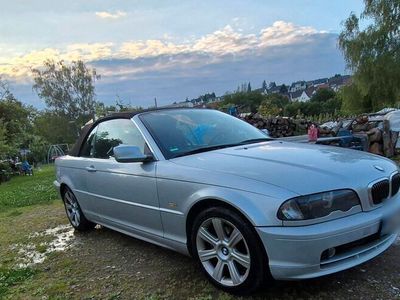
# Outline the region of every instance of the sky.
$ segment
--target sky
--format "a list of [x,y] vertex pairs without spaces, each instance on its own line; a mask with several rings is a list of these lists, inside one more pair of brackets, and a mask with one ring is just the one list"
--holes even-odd
[[40,68],[46,59],[63,60],[67,62],[80,59],[96,70],[102,77],[96,84],[97,99],[107,104],[114,104],[118,96],[126,104],[145,107],[153,105],[155,96],[159,105],[191,99],[208,92],[214,92],[219,95],[232,91],[245,82],[250,82],[253,88],[260,87],[263,80],[289,84],[297,80],[307,80],[333,76],[337,73],[348,74],[342,54],[337,46],[337,38],[342,28],[342,22],[353,12],[359,14],[363,8],[363,0],[288,0],[218,1],[204,0],[200,1],[150,0],[137,1],[77,0],[62,1],[58,0],[0,0],[0,77],[8,81],[12,92],[23,102],[43,109],[45,105],[32,89],[32,68]]

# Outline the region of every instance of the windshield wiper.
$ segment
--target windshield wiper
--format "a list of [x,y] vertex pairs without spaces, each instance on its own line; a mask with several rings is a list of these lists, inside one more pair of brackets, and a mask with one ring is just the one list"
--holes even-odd
[[225,148],[232,147],[240,145],[241,144],[235,143],[233,144],[225,144],[209,146],[197,148],[192,150],[175,155],[175,156],[172,157],[175,158],[183,156],[195,154],[209,151],[221,149]]
[[265,138],[261,138],[251,139],[245,140],[237,144],[238,145],[243,145],[255,143],[267,141],[270,141],[274,139],[266,137]]
[[255,139],[251,139],[242,141],[238,143],[226,144],[207,146],[198,148],[185,152],[178,154],[172,157],[175,158],[190,155],[204,152],[216,150],[226,148],[244,145],[254,143],[273,140],[271,139],[273,138],[259,138]]

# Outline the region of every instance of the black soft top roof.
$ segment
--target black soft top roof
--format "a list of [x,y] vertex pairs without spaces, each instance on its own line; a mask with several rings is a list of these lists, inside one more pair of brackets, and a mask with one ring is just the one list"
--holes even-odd
[[136,111],[127,112],[123,112],[113,113],[107,116],[100,118],[94,122],[90,124],[85,125],[81,130],[80,135],[72,148],[68,154],[71,156],[78,156],[83,143],[86,139],[86,138],[90,131],[94,128],[100,123],[108,120],[117,119],[130,119],[136,115],[147,112],[155,111],[183,109],[189,109],[184,107],[170,107],[166,108],[155,108]]

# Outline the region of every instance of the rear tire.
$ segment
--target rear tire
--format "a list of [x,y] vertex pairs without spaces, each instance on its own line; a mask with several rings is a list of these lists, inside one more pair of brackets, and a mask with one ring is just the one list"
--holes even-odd
[[76,198],[72,191],[68,188],[66,188],[63,193],[63,197],[62,197],[65,209],[68,219],[70,223],[76,230],[81,231],[87,231],[93,229],[96,225],[96,224],[86,219]]
[[195,219],[191,233],[191,242],[192,252],[209,281],[219,288],[227,292],[235,294],[248,294],[253,292],[261,286],[269,276],[268,261],[266,253],[252,225],[238,213],[232,210],[222,207],[214,207],[201,212]]

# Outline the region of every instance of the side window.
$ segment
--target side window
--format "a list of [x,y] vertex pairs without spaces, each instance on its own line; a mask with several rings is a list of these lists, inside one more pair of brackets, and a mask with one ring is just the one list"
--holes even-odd
[[135,146],[139,147],[142,152],[145,153],[146,149],[145,141],[139,130],[136,126],[131,120],[127,119],[116,119],[103,122],[98,125],[98,129],[95,136],[94,147],[94,153],[93,157],[98,158],[106,159],[110,158],[113,154],[113,148],[121,144]]
[[96,126],[90,133],[88,137],[83,145],[81,150],[80,152],[80,156],[85,157],[93,157],[94,151],[94,140],[95,134],[97,130],[98,126]]

